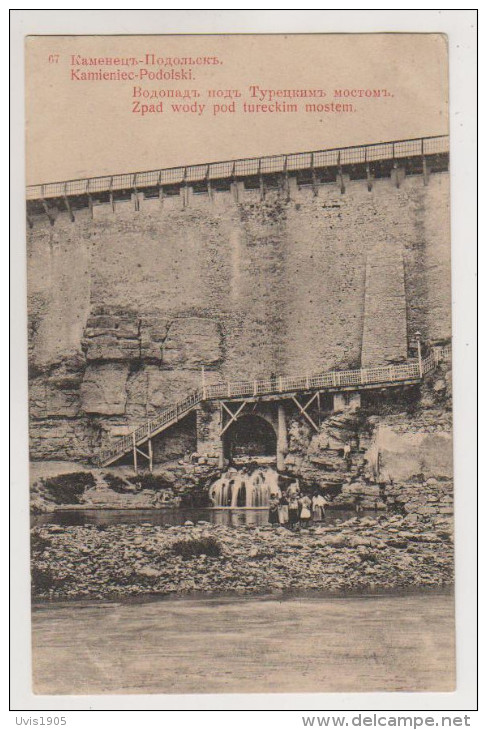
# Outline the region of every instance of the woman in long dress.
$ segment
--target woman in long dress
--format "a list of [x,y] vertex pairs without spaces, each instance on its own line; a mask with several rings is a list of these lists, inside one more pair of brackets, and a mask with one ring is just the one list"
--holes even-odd
[[289,497],[288,512],[289,523],[289,527],[294,530],[298,522],[299,518],[299,505],[298,498],[297,494],[292,493]]
[[326,500],[322,495],[317,492],[315,492],[312,499],[312,513],[314,521],[323,521],[325,514],[325,510]]
[[279,501],[279,521],[281,525],[287,525],[289,520],[289,502],[287,497],[285,493],[282,493],[281,497]]
[[300,510],[300,526],[304,527],[308,526],[311,518],[311,502],[310,498],[305,494],[299,501],[301,509]]
[[274,525],[279,524],[279,499],[273,495],[269,502],[269,520],[270,524]]

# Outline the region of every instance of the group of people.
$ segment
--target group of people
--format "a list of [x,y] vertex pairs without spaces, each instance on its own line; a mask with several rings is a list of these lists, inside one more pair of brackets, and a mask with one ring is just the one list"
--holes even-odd
[[294,530],[298,527],[306,527],[312,521],[323,521],[325,514],[325,510],[328,503],[326,499],[319,492],[315,492],[311,499],[308,495],[300,493],[291,487],[286,492],[282,492],[280,497],[276,495],[272,495],[269,503],[269,522],[273,525],[282,525]]

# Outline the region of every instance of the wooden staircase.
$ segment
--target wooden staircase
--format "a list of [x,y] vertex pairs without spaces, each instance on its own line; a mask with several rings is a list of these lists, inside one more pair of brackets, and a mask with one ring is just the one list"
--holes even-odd
[[427,357],[397,365],[341,371],[332,371],[313,376],[279,377],[263,380],[227,382],[206,386],[191,392],[186,398],[165,408],[154,418],[146,421],[137,427],[129,434],[120,438],[110,447],[100,452],[97,461],[100,466],[108,466],[145,443],[183,419],[201,403],[207,401],[285,399],[297,394],[318,392],[359,391],[369,389],[391,387],[418,383],[437,366],[439,361],[451,357],[451,347],[441,349],[436,347]]

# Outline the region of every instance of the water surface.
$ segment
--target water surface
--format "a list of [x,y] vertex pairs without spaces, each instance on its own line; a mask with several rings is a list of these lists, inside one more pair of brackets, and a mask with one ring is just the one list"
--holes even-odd
[[[133,509],[78,509],[60,510],[50,513],[33,516],[30,521],[33,526],[45,524],[72,525],[98,525],[102,526],[120,524],[136,524],[149,523],[155,525],[183,525],[188,519],[196,524],[200,519],[211,523],[229,526],[250,525],[262,525],[268,523],[268,508],[189,508]],[[345,521],[357,515],[353,510],[330,509],[325,516],[325,520],[318,524],[327,525],[334,524],[337,520]],[[368,514],[376,514],[373,512],[362,512],[361,516]]]
[[454,690],[454,604],[452,595],[425,592],[420,594],[358,597],[233,598],[175,599],[120,603],[42,605],[33,608],[33,667],[35,692],[42,694],[287,692],[450,691]]

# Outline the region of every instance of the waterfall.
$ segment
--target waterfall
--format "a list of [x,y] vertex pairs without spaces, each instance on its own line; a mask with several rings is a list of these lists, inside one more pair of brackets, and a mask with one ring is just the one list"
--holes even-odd
[[214,507],[248,507],[267,507],[272,495],[280,496],[281,492],[278,486],[278,473],[273,468],[257,468],[251,472],[247,469],[238,470],[233,468],[228,469],[222,476],[211,485],[209,492],[210,499]]

